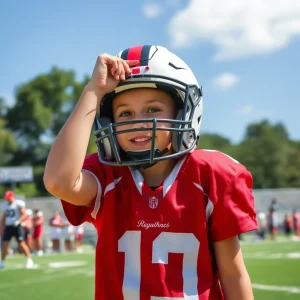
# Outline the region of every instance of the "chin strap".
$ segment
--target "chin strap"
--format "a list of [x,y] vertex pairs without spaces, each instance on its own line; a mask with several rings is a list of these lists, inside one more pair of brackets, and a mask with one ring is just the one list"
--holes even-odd
[[[126,153],[128,160],[132,160],[137,161],[147,159],[149,159],[151,151],[150,150],[147,150],[143,151],[127,151]],[[140,164],[134,165],[132,166],[136,169],[146,169],[156,164],[158,162],[154,162],[152,163]],[[161,151],[155,148],[154,151],[154,158],[158,158],[161,157],[166,154],[169,150],[168,148],[165,149]]]

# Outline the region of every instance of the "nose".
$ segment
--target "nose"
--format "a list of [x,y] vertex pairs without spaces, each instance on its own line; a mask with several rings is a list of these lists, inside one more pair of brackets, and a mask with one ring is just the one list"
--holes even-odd
[[135,128],[146,128],[151,127],[148,125],[152,123],[141,122],[137,122],[139,123],[134,123],[132,127]]
[[[142,122],[134,123],[132,127],[135,128],[147,128],[152,127],[152,123],[151,121],[149,122]],[[134,119],[137,120],[143,119],[147,119],[147,117],[142,113],[138,113],[140,114],[136,114]]]

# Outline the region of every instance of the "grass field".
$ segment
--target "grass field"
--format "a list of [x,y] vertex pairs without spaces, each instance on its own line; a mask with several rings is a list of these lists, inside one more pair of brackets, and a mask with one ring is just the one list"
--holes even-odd
[[[94,275],[93,254],[92,249],[86,253],[80,254],[72,254],[46,255],[42,257],[34,257],[35,262],[39,267],[31,270],[24,270],[23,267],[25,261],[23,256],[16,255],[8,257],[6,264],[6,269],[0,271],[0,300],[7,300],[93,300],[94,283],[93,280]],[[246,242],[242,244],[243,251],[247,267],[250,274],[253,285],[256,300],[300,300],[300,242],[284,241],[278,242],[262,242],[250,243]]]

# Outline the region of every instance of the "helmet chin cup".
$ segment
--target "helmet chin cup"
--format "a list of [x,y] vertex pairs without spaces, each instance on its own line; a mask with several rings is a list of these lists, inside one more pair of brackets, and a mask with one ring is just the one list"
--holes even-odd
[[[139,151],[127,151],[126,153],[127,157],[131,160],[137,161],[149,159],[149,157],[151,162],[151,160],[152,152],[153,154],[153,158],[156,158],[161,157],[169,151],[168,148],[167,148],[162,151],[159,150],[155,148],[154,151],[149,150]],[[146,169],[156,164],[157,162],[153,161],[155,162],[150,163],[133,165],[134,168],[137,169]]]

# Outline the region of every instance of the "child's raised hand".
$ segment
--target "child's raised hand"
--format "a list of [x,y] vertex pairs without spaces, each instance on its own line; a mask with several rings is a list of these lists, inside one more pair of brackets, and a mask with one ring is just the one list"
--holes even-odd
[[139,60],[124,60],[115,56],[110,55],[105,53],[98,56],[93,72],[89,85],[91,85],[95,88],[100,88],[102,93],[108,93],[116,88],[120,80],[125,80],[125,76],[132,73],[130,67],[134,66],[134,65],[138,64]]

